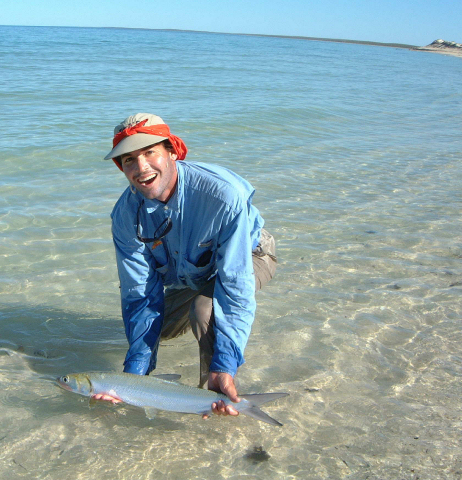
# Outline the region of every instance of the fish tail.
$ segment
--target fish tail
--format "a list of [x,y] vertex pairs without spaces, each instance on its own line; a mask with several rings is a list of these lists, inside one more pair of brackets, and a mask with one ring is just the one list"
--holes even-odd
[[288,395],[287,393],[267,393],[263,394],[257,394],[241,395],[239,396],[249,402],[249,407],[241,410],[242,413],[269,424],[277,426],[282,426],[282,424],[261,410],[258,406],[268,402],[270,402]]
[[279,426],[283,426],[283,424],[274,419],[264,412],[258,407],[254,406],[240,411],[244,414],[252,417],[256,419],[272,425]]
[[258,406],[275,400],[289,395],[288,393],[284,393],[271,393],[255,394],[239,395],[240,397],[245,399],[250,402],[254,406]]

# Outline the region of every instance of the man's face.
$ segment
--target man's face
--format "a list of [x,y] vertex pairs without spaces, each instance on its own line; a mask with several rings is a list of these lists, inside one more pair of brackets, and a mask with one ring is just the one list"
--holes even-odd
[[130,183],[147,199],[156,199],[162,202],[167,202],[175,190],[177,181],[177,171],[175,161],[176,155],[165,149],[164,145],[160,144],[155,145],[128,153],[121,156],[122,169]]

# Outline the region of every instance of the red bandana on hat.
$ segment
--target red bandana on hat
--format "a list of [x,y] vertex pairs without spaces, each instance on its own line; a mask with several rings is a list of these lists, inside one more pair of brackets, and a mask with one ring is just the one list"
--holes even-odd
[[[149,134],[168,138],[179,160],[183,160],[186,156],[188,150],[182,139],[170,133],[169,127],[165,124],[161,124],[149,126],[145,126],[145,124],[148,120],[147,119],[126,128],[114,136],[113,141],[113,148],[127,137],[139,133]],[[120,170],[123,170],[121,166],[113,159]]]

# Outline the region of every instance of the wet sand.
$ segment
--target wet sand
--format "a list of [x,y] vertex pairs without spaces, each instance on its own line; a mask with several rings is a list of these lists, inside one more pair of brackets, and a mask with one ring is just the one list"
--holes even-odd
[[462,49],[460,48],[449,48],[451,47],[442,48],[430,46],[426,46],[428,47],[416,47],[411,50],[417,50],[430,52],[454,56],[461,58],[462,58]]

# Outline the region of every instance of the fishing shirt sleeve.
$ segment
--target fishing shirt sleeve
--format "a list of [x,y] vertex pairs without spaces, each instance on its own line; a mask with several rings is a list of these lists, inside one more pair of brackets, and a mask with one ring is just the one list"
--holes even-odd
[[124,364],[124,372],[144,375],[154,368],[163,320],[164,302],[163,283],[158,272],[153,267],[151,254],[148,247],[136,238],[136,210],[127,200],[127,196],[122,196],[112,212],[112,231],[120,283],[122,315],[129,347]]
[[251,206],[251,197],[240,211],[231,211],[221,231],[217,251],[217,271],[213,302],[215,320],[214,331],[215,335],[214,352],[210,368],[211,372],[224,372],[234,376],[239,366],[244,363],[244,350],[248,340],[255,315],[256,306],[255,295],[255,282],[252,257],[252,229],[255,219],[254,207]]

